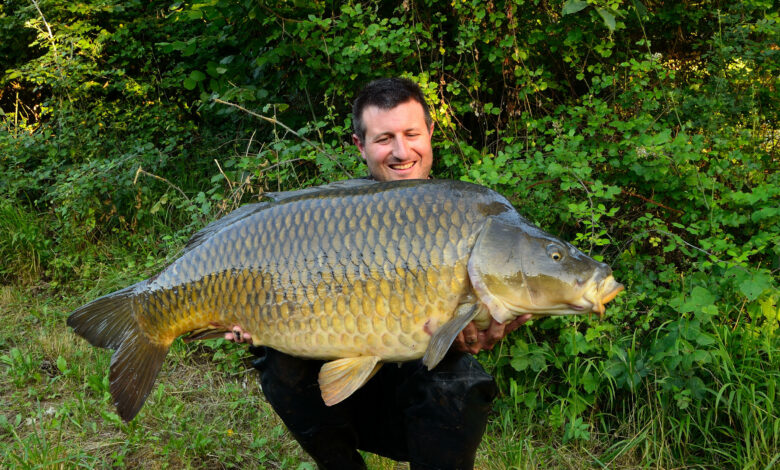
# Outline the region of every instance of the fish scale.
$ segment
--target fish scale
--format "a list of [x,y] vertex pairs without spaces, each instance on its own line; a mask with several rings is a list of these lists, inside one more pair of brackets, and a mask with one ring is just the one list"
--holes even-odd
[[[530,224],[499,194],[477,185],[451,181],[409,181],[388,183],[355,182],[275,195],[276,201],[245,206],[210,225],[195,235],[179,258],[154,277],[95,300],[73,311],[67,324],[96,346],[116,349],[111,364],[110,389],[121,418],[133,419],[148,395],[172,340],[190,332],[190,339],[206,338],[237,325],[250,334],[253,342],[300,357],[328,360],[319,374],[324,403],[331,405],[345,399],[371,377],[382,362],[397,362],[421,358],[430,369],[440,361],[461,329],[472,319],[485,326],[491,316],[502,323],[522,314],[569,314],[591,309],[603,314],[604,306],[623,287],[612,278],[610,269]],[[557,265],[549,259],[550,247],[568,256],[567,263]]]
[[[195,271],[220,271],[230,265],[265,266],[265,274],[275,281],[268,296],[278,293],[284,297],[263,304],[257,309],[235,300],[245,282],[240,276],[220,276],[217,295],[227,302],[213,308],[221,318],[212,319],[213,323],[228,325],[235,323],[254,333],[256,342],[304,357],[331,358],[352,354],[369,342],[354,326],[355,318],[363,325],[370,324],[364,318],[374,314],[385,316],[392,312],[396,317],[385,322],[385,330],[397,337],[384,336],[383,346],[396,349],[389,360],[404,360],[426,346],[416,344],[423,336],[404,330],[414,328],[421,332],[426,313],[441,307],[454,308],[460,294],[452,288],[465,280],[465,260],[459,264],[461,276],[441,276],[434,266],[422,271],[425,289],[417,289],[416,302],[404,301],[405,288],[391,289],[391,284],[403,285],[408,281],[391,267],[401,254],[410,268],[429,263],[431,259],[451,261],[453,249],[447,244],[449,229],[441,223],[445,218],[428,216],[440,210],[453,208],[449,201],[437,208],[431,195],[422,194],[424,209],[411,210],[406,201],[385,201],[381,192],[371,199],[361,198],[355,205],[348,198],[343,204],[354,209],[355,215],[361,214],[354,225],[367,228],[354,238],[346,237],[348,225],[338,220],[347,213],[328,199],[321,205],[310,199],[299,204],[294,215],[286,204],[275,207],[256,224],[251,223],[224,230],[222,236],[209,241],[192,253],[192,260],[209,260],[205,266],[197,261],[192,267],[184,256],[170,272],[181,276],[159,276],[158,288],[166,292],[176,282],[197,283]],[[305,339],[303,346],[280,336],[276,312],[283,301],[292,304],[291,319],[300,327],[296,337],[322,339],[325,335],[317,335],[323,323],[297,321],[310,313],[329,318],[347,314],[347,322],[329,322],[328,326],[336,337],[348,336],[347,344],[322,344]],[[284,261],[293,258],[292,266],[311,265],[310,261],[325,253],[326,263],[316,266],[313,278],[322,281],[317,285],[318,297],[327,299],[324,303],[315,303],[294,293],[306,291],[306,286],[298,283],[301,276],[291,271]],[[375,250],[376,241],[391,240],[391,232],[402,227],[405,240],[410,240],[411,250]],[[265,243],[255,256],[240,240],[257,232],[267,235],[275,231],[279,243]],[[364,285],[369,297],[367,302],[348,302],[339,292],[347,281]],[[311,237],[294,224],[296,220],[326,221],[323,236]],[[194,329],[197,325],[177,321],[175,336]],[[445,303],[429,303],[428,299],[448,292]],[[170,307],[181,312],[185,309],[163,301],[163,308]],[[358,262],[350,253],[363,253]],[[342,240],[354,242],[354,246],[343,246]],[[346,247],[350,256],[339,255]],[[215,293],[206,292],[203,298],[210,298]],[[294,246],[290,241],[293,237],[298,240]],[[336,295],[336,305],[332,300],[330,295]],[[376,331],[381,338],[385,331]],[[409,281],[418,283],[413,275]],[[446,248],[451,255],[443,256]]]

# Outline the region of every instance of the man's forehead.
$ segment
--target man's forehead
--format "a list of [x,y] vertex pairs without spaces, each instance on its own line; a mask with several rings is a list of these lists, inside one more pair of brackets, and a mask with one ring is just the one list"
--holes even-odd
[[420,103],[413,99],[410,99],[391,107],[381,106],[372,104],[366,105],[361,113],[365,116],[367,113],[372,114],[385,113],[404,108],[405,112],[419,111],[424,117],[424,112],[423,107]]
[[384,108],[374,105],[366,106],[362,113],[364,124],[379,127],[402,125],[409,128],[426,127],[425,116],[422,106],[414,100],[410,100],[391,108]]

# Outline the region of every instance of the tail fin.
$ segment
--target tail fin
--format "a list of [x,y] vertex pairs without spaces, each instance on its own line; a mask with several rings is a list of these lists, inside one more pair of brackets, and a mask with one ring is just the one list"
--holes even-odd
[[110,368],[110,391],[119,415],[126,421],[132,420],[142,406],[151,390],[169,348],[168,344],[153,343],[141,330],[132,312],[132,298],[137,287],[147,281],[140,283],[102,297],[76,309],[67,319],[67,324],[78,334],[95,346],[116,350],[112,357]]

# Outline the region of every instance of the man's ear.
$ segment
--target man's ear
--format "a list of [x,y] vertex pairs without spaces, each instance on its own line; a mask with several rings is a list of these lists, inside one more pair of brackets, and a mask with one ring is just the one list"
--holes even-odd
[[432,137],[435,125],[436,124],[432,122],[429,128],[429,136],[431,136]]
[[364,144],[359,138],[356,134],[352,134],[352,138],[353,142],[358,148],[361,154],[361,156],[365,161],[365,155],[364,148],[365,148]]

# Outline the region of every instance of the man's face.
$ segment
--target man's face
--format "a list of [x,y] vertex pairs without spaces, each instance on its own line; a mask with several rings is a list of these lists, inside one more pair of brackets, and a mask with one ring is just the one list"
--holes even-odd
[[353,134],[353,140],[360,150],[362,158],[366,161],[370,173],[377,181],[390,181],[408,179],[428,179],[433,161],[431,143],[433,124],[429,127],[425,124],[425,117],[422,105],[413,99],[388,110],[384,110],[374,106],[365,107],[361,116],[365,127],[365,138],[363,143]]

